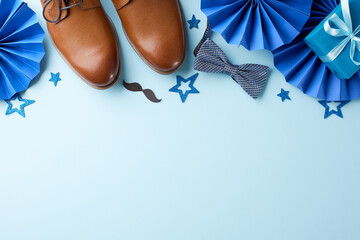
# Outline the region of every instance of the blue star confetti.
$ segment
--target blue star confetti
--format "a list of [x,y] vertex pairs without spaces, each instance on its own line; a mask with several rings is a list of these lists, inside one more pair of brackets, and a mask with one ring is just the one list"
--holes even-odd
[[[190,93],[197,94],[195,93],[200,93],[193,85],[199,74],[200,73],[196,73],[196,74],[190,77],[191,78],[184,79],[183,77],[179,76],[177,76],[177,85],[168,90],[171,92],[175,92],[179,93],[181,100],[184,103]],[[189,85],[188,85],[191,90],[186,90],[185,93],[180,89],[182,83],[186,83],[189,82]]]
[[339,105],[337,106],[337,110],[331,110],[330,112],[330,108],[327,101],[321,100],[322,101],[318,101],[325,109],[324,119],[326,119],[332,115],[336,115],[341,118],[343,118],[343,114],[342,113],[341,108],[349,103],[351,101],[347,101],[339,102]]
[[[16,112],[21,115],[21,116],[25,118],[25,113],[24,108],[29,105],[36,102],[34,100],[22,99],[20,95],[19,94],[15,94],[11,99],[5,101],[8,105],[8,107],[5,114],[8,115],[13,113]],[[25,102],[21,105],[20,106],[20,110],[16,108],[13,109],[13,104],[10,102],[15,100],[17,99],[18,101]]]
[[60,76],[59,78],[60,74],[59,72],[55,74],[53,73],[51,73],[51,79],[50,77],[49,81],[53,82],[55,87],[57,86],[58,81],[61,81]]
[[277,96],[281,97],[282,102],[284,102],[286,100],[291,100],[291,98],[289,96],[289,91],[285,91],[284,89],[281,89],[281,94],[280,92]]
[[190,29],[194,28],[199,29],[198,23],[199,25],[200,21],[201,20],[196,19],[195,15],[194,15],[191,17],[193,18],[187,21],[188,22],[190,26],[189,27]]

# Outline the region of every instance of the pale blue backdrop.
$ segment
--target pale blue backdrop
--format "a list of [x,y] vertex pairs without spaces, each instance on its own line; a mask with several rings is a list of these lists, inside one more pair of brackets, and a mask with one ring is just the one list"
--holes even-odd
[[[274,68],[272,55],[265,51],[248,52],[242,47],[228,46],[218,34],[213,38],[224,50],[232,62],[238,64],[250,62],[270,65],[271,75],[263,96],[255,102],[228,76],[201,73],[194,86],[202,93],[190,95],[185,104],[181,103],[179,95],[168,91],[175,84],[176,74],[165,76],[156,74],[146,66],[131,48],[124,35],[118,18],[110,0],[101,1],[117,26],[122,50],[123,68],[121,80],[140,82],[144,87],[154,89],[163,102],[159,104],[149,103],[142,94],[126,91],[120,83],[105,91],[94,90],[83,83],[67,66],[57,53],[47,35],[44,43],[47,53],[42,65],[42,73],[24,94],[23,98],[34,99],[36,103],[26,108],[26,119],[17,114],[5,116],[7,103],[0,101],[0,240],[222,240],[355,240],[360,239],[360,166],[359,146],[360,102],[356,100],[343,108],[344,119],[334,116],[323,120],[324,108],[313,98],[303,95],[300,91],[286,83],[282,75]],[[200,0],[181,0],[187,20],[194,14],[201,20],[199,30],[188,30],[188,52],[185,64],[177,74],[187,78],[196,73],[192,67],[194,60],[192,53],[206,26],[205,16],[200,12]],[[45,23],[41,16],[40,0],[26,0],[37,13],[43,28]],[[62,80],[56,88],[49,82],[50,72],[60,72]],[[289,90],[292,101],[281,102],[277,95],[281,88]]]

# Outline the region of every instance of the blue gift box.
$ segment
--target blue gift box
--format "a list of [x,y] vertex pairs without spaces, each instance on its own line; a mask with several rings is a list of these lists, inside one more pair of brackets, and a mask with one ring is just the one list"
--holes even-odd
[[[341,43],[346,37],[335,37],[330,35],[326,32],[324,27],[325,23],[332,15],[337,14],[341,20],[344,20],[341,4],[339,4],[309,35],[305,38],[305,42],[315,53],[319,57],[327,55],[327,54]],[[335,74],[337,78],[342,79],[350,79],[360,68],[360,67],[353,62],[350,57],[350,41],[344,49],[336,59],[330,62],[324,62],[331,71]],[[357,28],[360,24],[360,0],[349,0],[349,4],[351,17],[352,20],[353,30]],[[359,59],[360,53],[355,53],[355,59]],[[357,34],[359,38],[360,34]]]

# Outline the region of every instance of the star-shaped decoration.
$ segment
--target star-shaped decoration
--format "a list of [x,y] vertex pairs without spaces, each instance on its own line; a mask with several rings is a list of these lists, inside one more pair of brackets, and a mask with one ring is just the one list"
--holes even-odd
[[[8,107],[5,114],[8,115],[13,113],[16,112],[21,115],[21,116],[25,118],[25,113],[24,108],[29,105],[36,102],[34,100],[22,99],[20,95],[19,94],[15,94],[11,99],[5,101],[8,105]],[[17,99],[19,101],[24,102],[24,103],[20,105],[20,110],[16,108],[13,109],[13,104],[10,102],[13,101]]]
[[281,97],[282,102],[284,102],[286,100],[291,100],[291,98],[289,96],[289,91],[285,91],[284,89],[281,89],[281,94],[280,92],[277,96]]
[[49,81],[53,82],[55,87],[57,86],[58,81],[61,81],[60,77],[60,73],[59,72],[55,74],[53,73],[51,73],[51,79],[50,77]]
[[[183,77],[179,76],[177,76],[177,85],[168,90],[171,92],[175,92],[179,93],[181,100],[184,103],[187,98],[188,94],[193,93],[200,93],[193,85],[199,74],[200,73],[196,73],[196,74],[190,77],[191,78],[184,79]],[[187,83],[189,82],[188,86],[190,89],[191,90],[186,90],[184,94],[183,90],[179,89],[182,85],[182,83]]]
[[347,101],[339,102],[339,105],[335,108],[337,108],[336,112],[335,110],[331,110],[330,112],[330,108],[327,101],[321,100],[322,101],[318,101],[325,109],[324,119],[326,119],[332,115],[336,115],[341,118],[343,118],[343,114],[342,113],[341,108],[350,102],[351,101]]
[[195,28],[199,29],[198,23],[199,25],[200,21],[201,20],[196,19],[195,15],[194,15],[191,17],[193,18],[187,21],[190,25],[190,27],[189,25],[190,29]]

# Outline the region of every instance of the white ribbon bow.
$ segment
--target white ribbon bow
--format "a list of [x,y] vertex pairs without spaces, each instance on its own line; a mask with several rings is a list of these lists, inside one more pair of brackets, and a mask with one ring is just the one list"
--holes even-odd
[[[342,12],[343,12],[344,22],[337,14],[333,14],[325,23],[324,26],[325,32],[332,36],[337,37],[346,37],[345,39],[325,56],[321,56],[320,59],[324,62],[331,62],[335,60],[342,52],[350,41],[351,44],[350,47],[350,58],[356,66],[360,66],[360,62],[355,60],[355,54],[357,49],[360,53],[360,38],[356,35],[360,33],[360,24],[354,31],[353,28],[351,16],[349,4],[348,0],[341,0]],[[330,27],[330,23],[334,24],[337,28]]]

